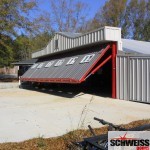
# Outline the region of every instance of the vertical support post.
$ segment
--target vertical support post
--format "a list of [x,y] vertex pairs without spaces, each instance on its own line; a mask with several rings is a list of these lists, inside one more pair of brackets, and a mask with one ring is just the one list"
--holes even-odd
[[112,44],[112,98],[116,98],[116,60],[117,48],[117,44],[118,43],[114,42]]

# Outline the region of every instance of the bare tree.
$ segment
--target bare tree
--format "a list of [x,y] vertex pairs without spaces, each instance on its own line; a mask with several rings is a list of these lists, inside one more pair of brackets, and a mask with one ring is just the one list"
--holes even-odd
[[73,0],[61,0],[53,1],[55,0],[50,0],[50,8],[52,12],[51,16],[50,16],[53,23],[52,25],[55,30],[58,31],[75,32],[77,32],[84,24],[86,22],[87,16],[88,5],[85,3],[79,1]]

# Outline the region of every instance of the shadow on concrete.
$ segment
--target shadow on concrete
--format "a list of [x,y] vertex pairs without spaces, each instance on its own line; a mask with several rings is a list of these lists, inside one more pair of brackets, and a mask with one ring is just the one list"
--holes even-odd
[[50,85],[47,84],[43,85],[45,84],[39,85],[33,85],[29,84],[31,85],[22,85],[21,88],[28,90],[30,90],[44,93],[58,96],[68,98],[72,98],[77,97],[84,94],[85,93],[81,93],[81,91],[74,88],[75,89],[66,86],[54,85],[50,84]]
[[71,98],[77,97],[85,94],[90,94],[98,96],[109,97],[111,97],[110,91],[109,93],[108,90],[104,88],[94,87],[96,86],[91,87],[93,86],[88,86],[84,84],[77,84],[79,85],[73,84],[51,84],[53,83],[49,84],[48,83],[42,84],[32,84],[24,83],[21,88],[28,90],[29,90],[45,93],[58,96],[62,97]]

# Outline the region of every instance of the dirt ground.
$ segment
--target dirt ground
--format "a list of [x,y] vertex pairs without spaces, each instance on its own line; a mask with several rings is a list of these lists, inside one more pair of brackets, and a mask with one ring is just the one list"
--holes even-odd
[[[77,150],[78,147],[73,144],[74,142],[78,142],[84,140],[82,139],[86,137],[90,137],[92,136],[89,130],[77,130],[70,132],[62,136],[54,138],[45,138],[41,137],[33,139],[28,140],[23,142],[15,143],[17,142],[11,143],[6,143],[0,144],[0,150]],[[123,127],[127,129],[130,128],[138,127],[138,126],[146,124],[150,124],[150,118],[149,120],[145,120],[135,121],[125,125],[120,125]],[[108,128],[106,125],[105,127],[97,128],[98,129],[93,129],[95,134],[98,135],[105,134],[108,132]]]
[[150,105],[146,104],[131,102],[120,100],[113,99],[105,97],[94,96],[89,94],[80,93],[76,94],[71,91],[62,91],[58,89],[50,89],[46,91],[42,88],[39,93],[39,91],[34,91],[15,88],[17,89],[0,89],[0,121],[1,119],[0,128],[0,143],[7,142],[16,142],[23,141],[28,139],[42,137],[47,138],[60,136],[70,131],[78,129],[85,129],[89,124],[95,128],[102,126],[97,122],[93,120],[93,117],[96,117],[104,119],[115,124],[126,124],[133,121],[139,120],[146,119],[150,118]]

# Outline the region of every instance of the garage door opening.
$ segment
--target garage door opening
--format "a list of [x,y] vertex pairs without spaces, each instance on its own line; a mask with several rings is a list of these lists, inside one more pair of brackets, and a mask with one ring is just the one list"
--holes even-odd
[[108,62],[94,74],[92,75],[83,83],[81,85],[82,88],[85,93],[94,94],[100,96],[107,97],[111,97],[112,91],[112,80],[111,61]]
[[38,89],[46,88],[46,89],[50,90],[51,94],[55,94],[58,95],[58,93],[61,97],[61,93],[64,97],[64,93],[66,93],[65,96],[68,97],[67,94],[68,92],[70,97],[71,96],[70,93],[72,93],[72,96],[78,95],[78,94],[83,92],[84,93],[91,94],[99,96],[107,97],[111,97],[112,91],[112,62],[110,59],[107,63],[94,74],[92,75],[83,82],[84,83],[78,84],[70,84],[60,83],[62,84],[56,83],[58,84],[54,83],[36,83],[35,86],[39,88]]
[[[50,63],[43,60],[42,63],[34,64],[39,66],[34,68],[34,66],[25,73],[21,79],[23,81],[28,81],[32,83],[38,84],[44,86],[42,85],[48,84],[49,86],[54,85],[54,88],[71,91],[72,89],[72,92],[81,92],[99,95],[109,97],[116,98],[116,63],[115,65],[116,59],[116,43],[110,43],[112,44],[103,45],[103,47],[99,48],[96,47],[94,51],[92,53],[84,52],[84,54],[80,55],[76,54],[77,60],[75,64],[67,65],[66,64],[70,58],[72,59],[72,54],[71,57],[65,57],[64,58],[65,63],[63,63],[61,67],[56,66],[54,65],[47,68],[44,64]],[[81,63],[82,61],[87,59],[87,56],[89,60],[84,62],[85,63]],[[53,62],[58,60],[52,59],[52,63]],[[90,60],[91,57],[91,62]]]

